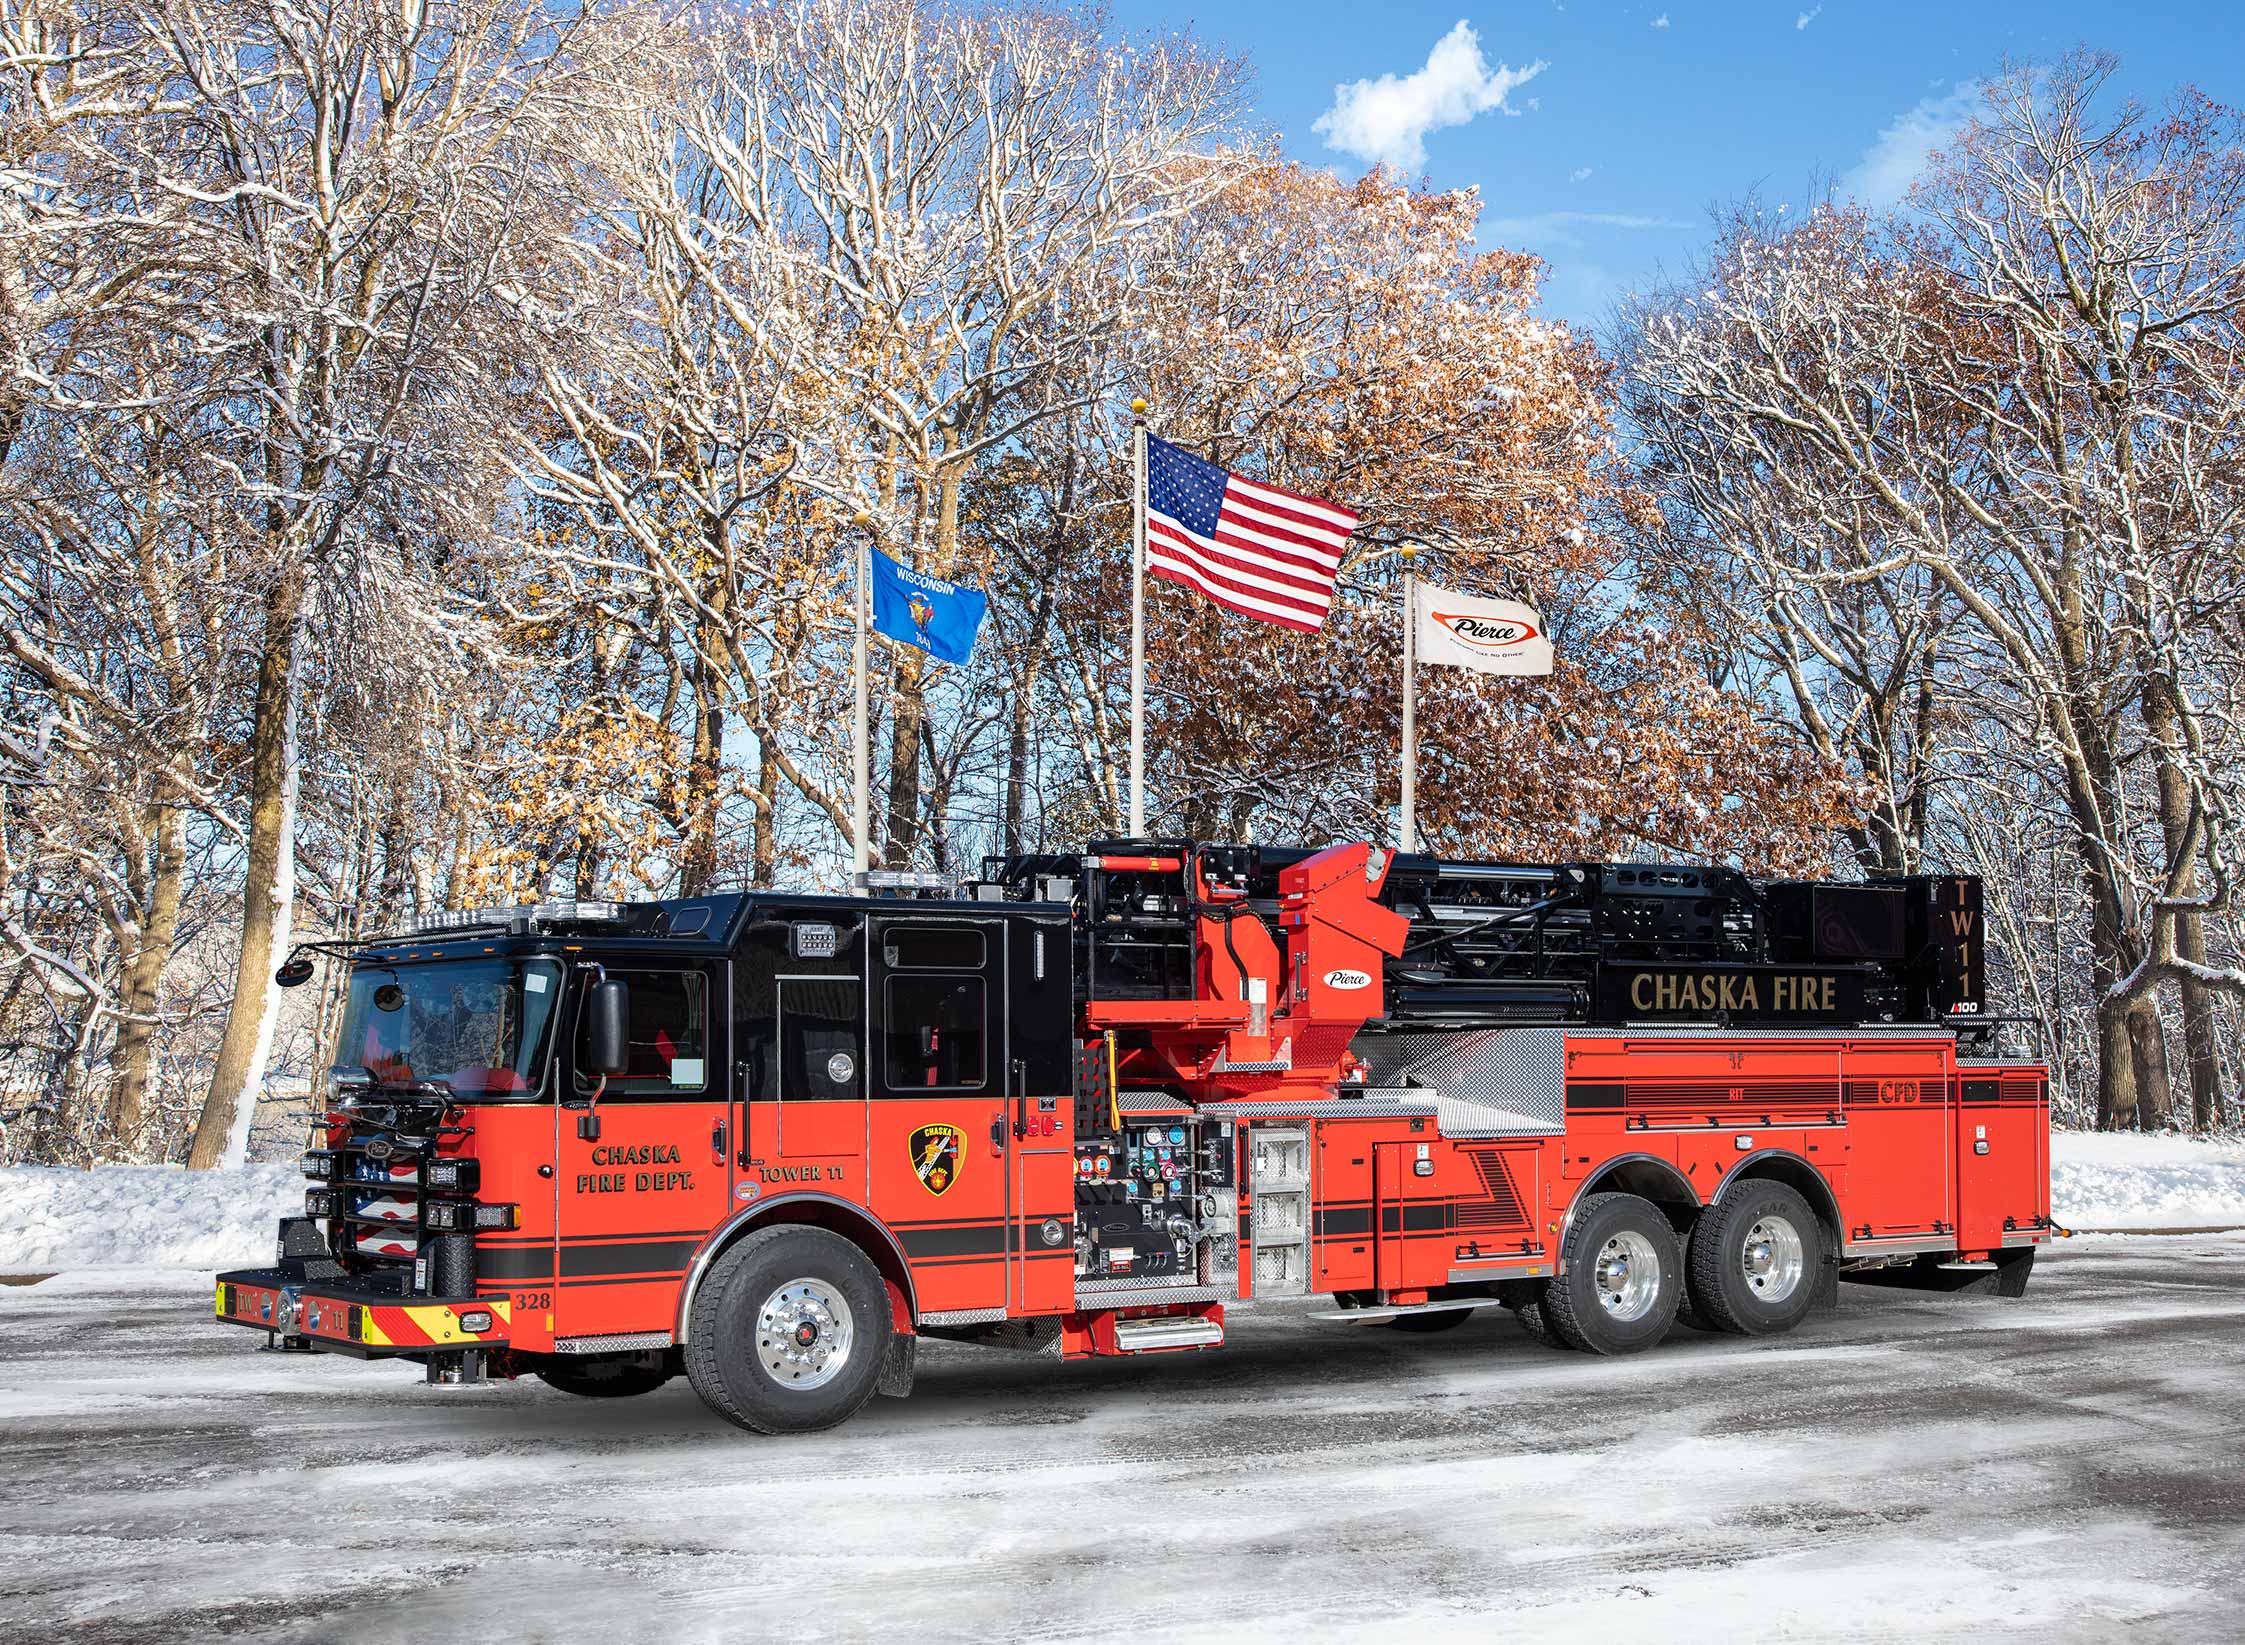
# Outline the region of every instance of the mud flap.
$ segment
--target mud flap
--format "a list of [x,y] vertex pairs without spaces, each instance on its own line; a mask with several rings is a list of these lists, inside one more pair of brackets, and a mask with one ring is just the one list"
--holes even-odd
[[904,1398],[911,1393],[914,1377],[917,1337],[902,1331],[893,1331],[889,1338],[875,1392],[882,1396]]
[[2024,1294],[2037,1252],[2032,1248],[1997,1252],[1991,1263],[1965,1265],[1937,1256],[1921,1256],[1910,1263],[1846,1273],[1842,1276],[1853,1283],[1954,1294],[1976,1294],[2016,1298]]

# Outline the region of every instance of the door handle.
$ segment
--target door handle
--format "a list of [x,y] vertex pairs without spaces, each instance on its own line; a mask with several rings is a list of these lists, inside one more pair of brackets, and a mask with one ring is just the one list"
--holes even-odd
[[1002,1156],[1006,1150],[1006,1121],[1003,1111],[992,1117],[990,1125],[990,1139],[993,1155]]
[[710,1140],[713,1164],[724,1166],[726,1157],[727,1127],[724,1120],[720,1119],[713,1122]]

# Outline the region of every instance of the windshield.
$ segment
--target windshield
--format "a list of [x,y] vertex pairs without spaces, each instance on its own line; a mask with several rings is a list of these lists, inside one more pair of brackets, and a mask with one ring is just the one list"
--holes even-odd
[[547,1032],[562,977],[557,962],[478,959],[392,966],[372,965],[354,969],[334,1058],[339,1067],[364,1067],[379,1084],[442,1080],[459,1097],[526,1095],[538,1089]]

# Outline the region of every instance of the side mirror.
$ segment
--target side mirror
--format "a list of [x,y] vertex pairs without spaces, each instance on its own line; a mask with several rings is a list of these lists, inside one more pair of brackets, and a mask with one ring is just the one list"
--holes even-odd
[[629,1034],[630,1000],[628,984],[619,979],[604,978],[593,985],[587,1001],[586,1057],[582,1073],[604,1077],[620,1076],[629,1070]]
[[293,989],[310,980],[314,974],[315,962],[309,956],[297,956],[288,960],[275,971],[274,978],[276,985],[284,989]]

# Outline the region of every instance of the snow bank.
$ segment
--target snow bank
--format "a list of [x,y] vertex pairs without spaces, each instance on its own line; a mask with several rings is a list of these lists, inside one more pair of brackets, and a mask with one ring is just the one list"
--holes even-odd
[[2107,1228],[2245,1226],[2245,1141],[2164,1134],[2059,1132],[2052,1137],[2052,1215],[2064,1226]]
[[0,1272],[15,1273],[101,1267],[178,1267],[206,1270],[270,1262],[277,1218],[301,1213],[303,1180],[296,1164],[198,1172],[172,1167],[115,1166],[86,1170],[27,1167],[0,1168]]
[[[90,1171],[21,1167],[0,1169],[0,1274],[113,1267],[213,1269],[268,1261],[276,1219],[302,1209],[302,1179],[293,1163],[197,1173],[166,1167],[106,1167]],[[2064,1226],[2117,1228],[2245,1225],[2245,1141],[2156,1135],[2057,1133],[2052,1139],[2054,1215]]]

